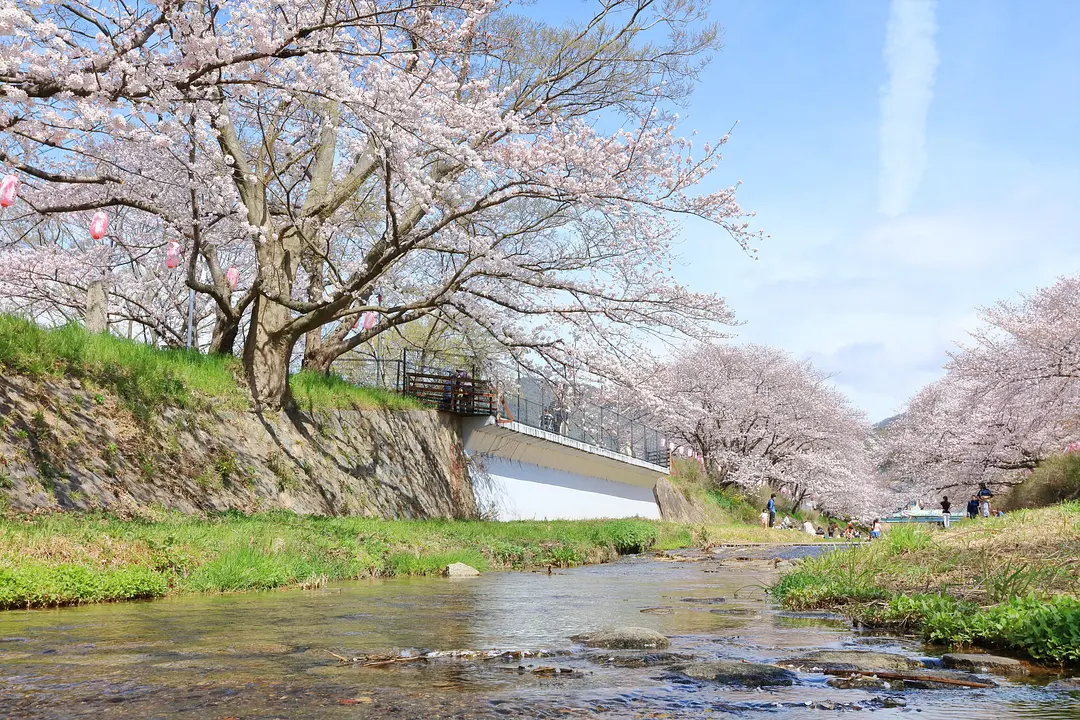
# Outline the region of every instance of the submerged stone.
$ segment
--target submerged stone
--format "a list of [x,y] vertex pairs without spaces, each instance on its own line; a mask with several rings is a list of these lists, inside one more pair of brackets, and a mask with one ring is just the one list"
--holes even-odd
[[1052,682],[1047,685],[1047,688],[1053,690],[1069,692],[1076,692],[1080,691],[1080,677],[1073,677]]
[[823,650],[813,652],[794,658],[783,660],[779,664],[803,671],[832,672],[858,671],[862,672],[885,671],[901,671],[924,668],[923,663],[916,659],[897,654],[870,651]]
[[950,653],[942,656],[942,664],[947,668],[957,669],[978,672],[987,672],[1000,675],[1028,675],[1028,669],[1018,660],[1011,658],[986,654],[968,654]]
[[586,633],[574,636],[569,639],[589,647],[611,649],[665,649],[671,644],[666,636],[654,630],[640,627],[623,627]]
[[724,684],[748,687],[789,686],[795,684],[797,677],[795,673],[777,666],[729,660],[712,661],[692,663],[675,669],[680,674],[691,679],[711,681]]
[[829,686],[840,689],[899,689],[903,687],[903,681],[888,681],[872,675],[857,675],[830,678],[827,682]]
[[685,654],[666,652],[650,652],[646,653],[630,652],[613,652],[615,653],[591,654],[586,656],[588,660],[598,664],[624,668],[641,668],[665,665],[692,660],[693,656]]
[[[953,690],[964,689],[964,685],[958,685],[951,681],[960,681],[966,683],[973,683],[997,687],[996,683],[987,678],[964,672],[941,670],[924,669],[917,671],[920,679],[911,680],[905,679],[905,687],[911,689],[932,689]],[[935,682],[934,678],[940,678],[943,682]]]

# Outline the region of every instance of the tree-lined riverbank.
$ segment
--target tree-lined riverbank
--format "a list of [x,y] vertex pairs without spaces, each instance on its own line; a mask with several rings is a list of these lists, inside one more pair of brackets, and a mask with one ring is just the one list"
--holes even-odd
[[11,517],[0,521],[0,608],[26,608],[156,597],[177,593],[242,591],[319,585],[329,580],[437,574],[452,562],[463,562],[482,570],[557,567],[610,561],[622,554],[683,547],[702,541],[773,541],[787,538],[783,533],[742,525],[700,528],[642,520],[482,522],[433,520],[393,521],[352,517],[328,518],[273,512],[247,516],[237,513],[201,518],[162,513],[151,519],[126,520],[107,515],[66,513]]
[[865,626],[919,632],[927,641],[941,645],[995,647],[1026,655],[1037,660],[1076,665],[1080,663],[1080,516],[1080,503],[1066,503],[1054,507],[1019,511],[999,518],[970,521],[942,531],[911,526],[897,527],[886,533],[882,541],[804,561],[800,567],[782,579],[774,592],[786,608],[799,610],[825,609],[843,612]]

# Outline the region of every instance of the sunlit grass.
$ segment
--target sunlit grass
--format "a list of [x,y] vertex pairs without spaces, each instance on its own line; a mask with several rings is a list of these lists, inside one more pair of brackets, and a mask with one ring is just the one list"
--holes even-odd
[[481,570],[572,565],[610,561],[620,554],[684,547],[695,539],[689,528],[646,520],[546,521],[495,522],[438,520],[396,521],[354,517],[315,517],[277,511],[247,516],[233,512],[202,519],[162,512],[154,520],[125,520],[103,514],[60,514],[0,520],[0,607],[37,607],[188,592],[230,592],[306,585],[319,578],[334,579],[438,574],[452,562],[465,562]]
[[330,409],[370,409],[383,408],[393,410],[415,410],[426,409],[426,406],[414,398],[381,388],[356,386],[337,376],[307,371],[303,371],[290,377],[290,386],[295,401],[300,408],[305,410]]
[[[242,409],[250,406],[249,396],[241,381],[242,371],[239,360],[231,356],[205,355],[193,350],[163,349],[106,334],[90,334],[78,323],[47,330],[30,321],[0,313],[0,372],[38,378],[67,376],[90,382],[116,395],[122,403],[141,418],[165,406],[188,407],[199,401],[211,401],[219,408]],[[304,410],[365,409],[415,410],[426,408],[421,402],[389,390],[355,386],[336,376],[302,371],[289,379],[295,402]]]
[[959,523],[949,530],[910,525],[889,528],[882,540],[806,559],[774,589],[783,606],[793,609],[830,609],[845,612],[864,624],[920,631],[931,641],[954,645],[977,644],[1015,649],[1038,659],[1080,663],[1080,571],[1075,560],[1080,554],[1080,503],[1067,503],[1053,507],[1009,513],[1004,518],[991,518]]

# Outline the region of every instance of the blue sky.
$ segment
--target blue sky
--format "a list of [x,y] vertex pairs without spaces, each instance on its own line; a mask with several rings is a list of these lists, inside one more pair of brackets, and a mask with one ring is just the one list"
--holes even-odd
[[[720,187],[742,179],[741,203],[757,212],[756,225],[771,235],[754,261],[739,252],[732,240],[701,222],[683,228],[681,278],[694,287],[722,293],[745,324],[736,329],[738,340],[778,345],[836,375],[834,382],[876,421],[895,413],[920,386],[940,376],[948,349],[976,324],[976,308],[1052,282],[1058,276],[1080,270],[1080,0],[714,0],[709,14],[724,26],[724,49],[716,55],[684,117],[702,140],[718,137],[739,120],[715,180]],[[542,0],[530,11],[554,19],[584,7],[579,2]]]

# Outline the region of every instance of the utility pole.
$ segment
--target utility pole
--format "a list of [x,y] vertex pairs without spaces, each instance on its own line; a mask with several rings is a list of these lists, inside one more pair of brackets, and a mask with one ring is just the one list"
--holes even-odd
[[187,332],[186,345],[188,349],[193,348],[194,327],[195,289],[189,288],[187,323]]

